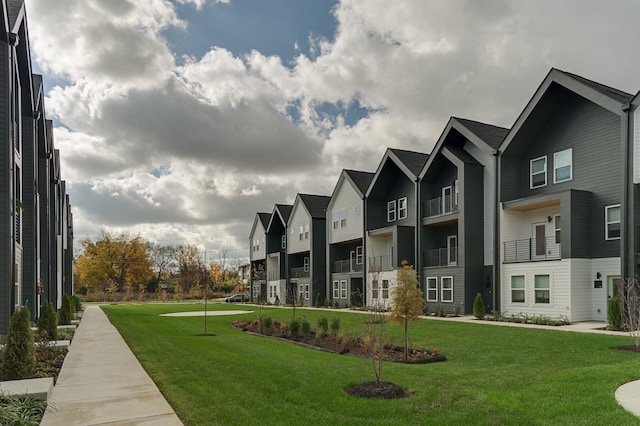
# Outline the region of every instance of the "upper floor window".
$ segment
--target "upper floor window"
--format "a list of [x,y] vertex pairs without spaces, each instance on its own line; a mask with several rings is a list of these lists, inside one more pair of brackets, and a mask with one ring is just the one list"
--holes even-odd
[[344,209],[339,212],[340,214],[340,227],[342,228],[346,227],[347,221],[347,209]]
[[281,247],[282,249],[286,249],[286,234],[281,236]]
[[335,211],[332,214],[332,229],[336,230],[337,229],[339,228],[339,212]]
[[605,238],[608,240],[619,239],[621,234],[620,230],[621,218],[621,211],[620,206],[618,203],[617,205],[607,206],[605,208]]
[[305,227],[301,226],[299,228],[299,240],[302,241],[304,237],[304,228]]
[[304,230],[304,239],[309,239],[309,224],[306,224]]
[[543,156],[530,161],[530,188],[536,188],[546,186],[547,182],[547,157]]
[[358,265],[362,265],[363,263],[363,246],[357,246],[356,249],[356,264]]
[[357,204],[354,209],[355,215],[359,215],[360,213],[360,204]]
[[555,231],[555,243],[560,245],[561,241],[561,216],[556,214],[555,219],[555,227],[554,225]]
[[564,182],[572,179],[572,149],[571,148],[554,153],[553,159],[554,163],[554,183]]
[[387,220],[388,222],[392,222],[396,220],[396,200],[393,200],[388,202],[387,207]]
[[404,197],[398,200],[398,219],[405,219],[407,216],[407,199],[408,198]]

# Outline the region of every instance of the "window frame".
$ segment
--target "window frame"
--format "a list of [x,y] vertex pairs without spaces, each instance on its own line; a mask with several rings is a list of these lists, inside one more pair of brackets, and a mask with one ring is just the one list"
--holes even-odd
[[281,249],[286,249],[286,234],[285,234],[281,236]]
[[[426,300],[429,302],[437,302],[438,300],[438,277],[427,277],[426,280],[426,293],[427,291]],[[430,281],[434,283],[435,283],[435,287],[430,287]],[[430,292],[434,292],[435,296],[436,297],[430,297]]]
[[[512,275],[511,278],[510,283],[511,303],[526,304],[526,279],[525,275]],[[514,288],[514,278],[522,278],[522,283],[523,287],[522,288],[516,287],[518,288]],[[514,291],[521,291],[522,293],[522,300],[514,300]]]
[[[530,189],[534,189],[543,187],[547,185],[547,169],[548,171],[547,162],[547,157],[545,154],[544,156],[538,157],[530,160]],[[544,170],[540,172],[533,173],[533,163],[539,160],[544,160]],[[544,184],[534,185],[534,175],[544,174]]]
[[304,226],[300,225],[299,228],[299,240],[302,241],[304,236]]
[[304,238],[305,240],[309,239],[309,225],[307,222],[304,227]]
[[562,227],[561,220],[561,215],[555,215],[554,218],[554,227],[555,243],[557,244],[561,244],[561,225]]
[[[567,149],[553,153],[553,163],[554,161],[553,168],[554,169],[553,176],[553,180],[554,184],[573,180],[573,157],[572,148],[567,148]],[[556,159],[559,154],[565,153],[569,150],[569,164],[561,167],[557,167],[557,159]],[[558,180],[556,174],[559,169],[565,167],[569,167],[569,177],[564,179]]]
[[339,280],[333,280],[333,298],[334,300],[339,299],[340,294],[339,291]]
[[398,198],[397,209],[397,216],[398,220],[406,219],[407,217],[408,208],[407,197],[403,197],[399,199]]
[[355,254],[356,262],[357,265],[362,265],[363,263],[364,256],[363,255],[363,246],[356,246]]
[[372,299],[375,300],[379,299],[380,292],[379,294],[380,287],[380,281],[377,279],[373,279],[372,282]]
[[392,200],[387,202],[387,222],[395,222],[397,217],[396,212],[396,205],[397,201],[396,200]]
[[[620,203],[613,205],[605,206],[605,240],[619,240],[621,237],[621,217],[622,212]],[[616,221],[609,221],[609,211],[612,209],[618,209],[619,213],[619,219]],[[610,231],[609,226],[613,224],[618,224],[618,236],[610,236]]]
[[347,225],[347,213],[348,209],[345,208],[345,209],[339,211],[340,224],[340,228],[345,228]]
[[[442,302],[453,302],[454,294],[453,296],[454,285],[454,281],[453,276],[442,276],[440,279],[440,293],[441,291],[440,297]],[[451,284],[450,288],[445,288],[445,280],[450,280],[450,284]],[[450,292],[450,298],[445,298],[445,292]]]
[[335,230],[339,229],[339,212],[337,211],[333,211],[332,214],[332,229]]
[[[549,305],[551,304],[551,276],[548,274],[534,274],[534,304]],[[547,277],[547,287],[537,287],[536,277]],[[544,298],[538,299],[538,292],[547,292],[547,297],[545,300]]]
[[343,299],[347,299],[347,293],[348,295],[347,288],[347,280],[340,280],[340,298]]
[[382,294],[381,292],[382,298],[383,299],[389,299],[390,291],[390,280],[386,279],[383,279],[382,281],[381,288]]

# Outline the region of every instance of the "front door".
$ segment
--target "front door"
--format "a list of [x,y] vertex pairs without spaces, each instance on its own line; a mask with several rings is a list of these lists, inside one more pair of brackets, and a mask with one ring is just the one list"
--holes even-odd
[[533,237],[531,241],[532,248],[531,246],[532,259],[540,258],[544,258],[546,254],[546,223],[542,222],[543,223],[534,223],[532,231]]
[[447,186],[442,188],[442,212],[443,214],[450,213],[452,210],[452,204],[453,206],[452,199],[452,188],[451,186]]

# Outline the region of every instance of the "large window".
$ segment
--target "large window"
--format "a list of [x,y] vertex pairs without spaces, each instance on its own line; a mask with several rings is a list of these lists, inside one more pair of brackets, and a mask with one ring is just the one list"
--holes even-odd
[[530,161],[530,188],[536,188],[544,186],[547,184],[547,172],[547,157],[543,156]]
[[405,219],[407,216],[407,199],[408,198],[404,197],[398,200],[398,219]]
[[340,294],[339,293],[339,281],[335,280],[337,281],[333,281],[333,298],[334,300],[339,298]]
[[441,277],[441,302],[453,302],[453,277],[449,276],[447,277]]
[[553,160],[554,158],[554,183],[564,182],[572,179],[572,149],[567,149],[562,151],[554,153]]
[[621,222],[621,215],[620,204],[605,207],[605,238],[608,240],[619,239],[621,234],[620,226]]
[[549,275],[534,275],[534,283],[535,303],[544,304],[550,304],[550,279]]
[[525,303],[525,277],[521,275],[511,276],[511,303]]
[[428,277],[427,280],[427,301],[437,301],[438,283],[438,278],[436,277]]
[[387,220],[388,222],[392,222],[396,220],[396,202],[397,201],[393,200],[388,202],[387,207]]
[[347,299],[347,281],[345,280],[341,280],[340,283],[340,298],[343,299]]

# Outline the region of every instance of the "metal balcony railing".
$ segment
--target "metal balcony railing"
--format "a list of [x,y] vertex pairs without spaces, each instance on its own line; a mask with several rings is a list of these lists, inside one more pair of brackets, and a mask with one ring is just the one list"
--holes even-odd
[[393,260],[390,255],[385,255],[381,256],[369,257],[369,272],[392,271],[395,267]]
[[440,197],[429,200],[424,202],[423,205],[424,217],[434,217],[446,214],[453,213],[458,211],[458,206],[455,202],[455,199],[453,195],[449,195],[451,196]]
[[334,261],[333,266],[333,273],[351,273],[362,272],[364,268],[362,263],[359,264],[353,259]]
[[542,238],[532,238],[503,242],[504,256],[504,263],[509,263],[535,261],[554,260],[561,258],[561,244],[556,242],[555,236]]
[[310,275],[309,268],[308,266],[306,267],[301,267],[291,268],[290,271],[290,278],[300,278],[309,277]]
[[458,260],[458,251],[456,247],[448,248],[444,248],[432,249],[424,251],[424,263],[425,267],[438,267],[457,266]]
[[266,272],[262,271],[260,272],[255,272],[253,276],[253,280],[256,281],[262,281],[266,280]]

